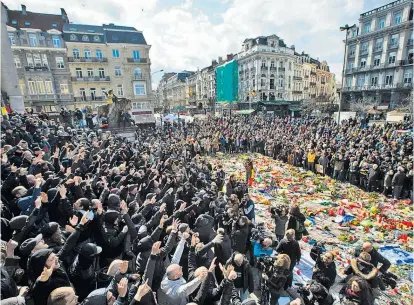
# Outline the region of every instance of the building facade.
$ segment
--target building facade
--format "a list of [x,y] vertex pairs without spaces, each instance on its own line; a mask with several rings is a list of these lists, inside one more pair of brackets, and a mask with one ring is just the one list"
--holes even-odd
[[68,59],[75,100],[74,107],[82,107],[89,105],[93,108],[104,103],[105,92],[112,90],[117,97],[130,99],[132,103],[132,115],[137,123],[145,123],[153,120],[153,109],[155,102],[155,97],[152,92],[151,85],[151,63],[149,57],[150,46],[146,42],[143,34],[132,27],[119,26],[112,24],[97,26],[78,24],[66,24],[63,29],[63,36],[68,49]]
[[242,49],[238,56],[239,70],[239,102],[277,101],[298,101],[314,99],[323,95],[331,95],[333,88],[327,84],[332,79],[334,79],[334,74],[330,73],[328,64],[325,61],[321,62],[312,58],[303,52],[300,54],[295,51],[295,46],[287,47],[284,40],[275,35],[263,36],[251,39],[246,39],[243,44]]
[[14,64],[17,71],[18,79],[18,84],[24,99],[25,106],[33,108],[37,111],[56,111],[57,106],[62,106],[72,103],[73,97],[70,75],[67,59],[66,47],[62,35],[62,30],[64,25],[69,23],[69,19],[64,9],[61,9],[61,14],[57,15],[28,12],[26,6],[22,5],[21,11],[13,10],[7,10],[7,26],[8,38],[13,54]]
[[389,107],[393,108],[396,102],[405,96],[412,94],[413,53],[413,3],[409,0],[398,0],[360,15],[358,26],[347,33],[347,39],[344,83],[342,103],[345,110],[351,107],[352,103],[359,101],[380,105],[384,109]]
[[1,2],[1,90],[2,106],[9,105],[12,110],[22,114],[25,110],[23,97],[21,93],[20,86],[18,86],[18,78],[17,71],[15,67],[13,54],[9,40],[7,28],[8,18],[8,10],[6,6]]

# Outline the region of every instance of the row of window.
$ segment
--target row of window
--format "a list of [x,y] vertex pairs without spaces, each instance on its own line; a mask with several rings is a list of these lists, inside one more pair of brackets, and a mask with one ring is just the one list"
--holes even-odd
[[[390,25],[396,25],[401,24],[402,20],[402,12],[400,11],[393,13],[392,24]],[[379,30],[385,28],[386,24],[386,16],[380,16],[382,17],[378,17],[377,20],[376,25],[377,23],[376,29]],[[375,29],[372,28],[372,20],[365,22],[363,26],[363,32],[361,33],[365,34],[370,32]]]
[[[48,59],[46,54],[26,53],[26,58],[27,66],[32,67],[49,67]],[[64,58],[60,56],[56,56],[55,58],[56,62],[56,67],[59,69],[65,69]],[[22,68],[22,65],[21,60],[19,55],[14,55],[14,61],[16,68]]]
[[[137,60],[140,59],[140,52],[137,50],[133,50],[132,53],[132,58]],[[86,58],[90,58],[92,57],[92,53],[91,50],[87,49],[85,49],[83,53],[84,57]],[[118,49],[112,49],[112,57],[115,58],[120,58],[120,53]],[[73,49],[72,52],[73,57],[76,58],[80,58],[80,53],[79,49]],[[98,58],[102,59],[103,58],[103,54],[101,50],[99,49],[98,48],[95,52],[95,57]]]
[[[398,48],[400,43],[400,34],[394,34],[390,36],[389,43],[389,47],[392,48]],[[383,49],[383,45],[384,39],[382,38],[377,38],[374,43],[373,46],[373,50],[371,51],[380,51]],[[368,53],[369,49],[369,42],[365,42],[360,45],[360,51],[363,55],[363,53]],[[356,51],[356,46],[353,46],[349,48],[349,56],[354,56]],[[412,40],[414,36],[412,33],[411,38]]]
[[[28,36],[28,42],[29,46],[34,47],[40,46],[39,45],[39,40],[37,34],[29,33]],[[57,35],[52,35],[52,42],[54,47],[59,48],[61,47],[61,40],[59,36]],[[8,36],[9,42],[12,46],[16,45],[16,37],[14,33],[8,33]]]
[[[29,79],[28,82],[28,93],[31,94],[54,94],[53,84],[51,79],[48,78],[44,80],[37,80]],[[69,88],[68,84],[60,84],[60,94],[66,95],[69,94]],[[20,84],[20,87],[24,95],[26,88],[25,84]]]
[[[395,64],[396,60],[396,52],[390,52],[388,56],[388,58],[386,62],[389,64]],[[377,55],[373,57],[373,59],[372,63],[374,67],[379,66],[381,61],[381,55]],[[359,66],[360,67],[362,68],[367,66],[367,60],[364,56],[363,58],[361,58]],[[414,51],[413,49],[409,49],[411,50],[408,50],[408,57],[409,59],[413,58]],[[348,65],[348,69],[353,69],[354,67],[354,62],[349,62]]]
[[[94,77],[95,75],[95,69],[91,68],[87,68],[86,71],[86,76],[89,77]],[[76,77],[78,78],[82,78],[84,75],[82,68],[77,68],[75,69],[76,73]],[[116,67],[115,66],[114,71],[115,76],[122,76],[122,68],[120,67]],[[142,77],[142,70],[138,67],[134,69],[134,75],[137,77]],[[101,78],[105,78],[105,69],[103,68],[98,68],[98,72],[97,76],[99,76]]]
[[[20,23],[16,20],[13,20],[11,21],[12,25],[17,25]],[[24,24],[26,26],[31,26],[31,22],[27,21],[25,21]],[[52,28],[57,28],[58,26],[58,24],[56,23],[52,23]]]
[[[357,78],[357,87],[361,87],[369,84],[371,86],[377,86],[379,83],[379,76],[373,76],[369,78],[366,78],[365,76],[361,76]],[[394,82],[394,75],[390,73],[390,74],[385,75],[383,78],[383,83],[386,85],[392,85]],[[405,71],[404,73],[403,82],[406,84],[411,84],[412,82],[412,71]],[[352,78],[347,78],[347,87],[351,87],[352,85]]]

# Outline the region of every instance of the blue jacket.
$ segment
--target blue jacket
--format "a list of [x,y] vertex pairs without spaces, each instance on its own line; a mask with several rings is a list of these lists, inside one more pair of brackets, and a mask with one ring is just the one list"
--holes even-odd
[[263,249],[260,243],[261,242],[253,241],[252,240],[253,248],[253,253],[255,257],[266,256],[271,256],[274,250],[272,248],[266,249],[268,250]]
[[30,215],[34,208],[34,203],[38,196],[40,196],[41,190],[40,186],[39,188],[34,188],[33,192],[34,193],[30,196],[23,197],[18,200],[18,207],[22,210],[21,215]]

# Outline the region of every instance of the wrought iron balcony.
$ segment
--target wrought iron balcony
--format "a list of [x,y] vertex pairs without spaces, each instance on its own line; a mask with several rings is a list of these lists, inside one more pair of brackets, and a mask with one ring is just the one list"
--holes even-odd
[[83,96],[79,97],[75,97],[75,102],[77,102],[96,101],[98,102],[106,100],[105,99],[105,97],[101,96]]
[[79,77],[75,76],[70,79],[74,82],[110,82],[110,77],[108,76],[102,78],[98,76],[92,77]]
[[127,62],[130,63],[148,63],[148,59],[146,58],[127,58]]
[[33,95],[25,95],[25,100],[40,101],[53,101],[58,97],[54,94],[35,94]]
[[302,94],[302,91],[296,90],[297,91],[293,91],[293,94]]
[[261,66],[261,71],[267,71],[268,69],[268,67],[266,66]]
[[398,49],[399,48],[399,44],[397,43],[391,43],[388,45],[388,49],[396,49],[397,48]]
[[32,71],[32,72],[37,71],[48,71],[50,70],[48,66],[25,66],[25,70],[29,72]]
[[316,86],[316,82],[311,82],[309,83],[311,87],[314,86]]
[[304,75],[305,80],[306,79],[309,78],[309,75]]
[[285,68],[283,67],[281,67],[277,70],[279,70],[279,72],[285,72]]
[[96,63],[103,62],[108,62],[108,59],[105,57],[72,57],[68,57],[68,62],[76,62],[85,63],[98,62]]
[[413,64],[413,58],[410,59],[400,60],[399,63],[400,66],[411,65]]
[[310,94],[311,98],[316,98],[316,94],[311,94],[311,96]]
[[310,88],[308,87],[305,87],[303,88],[305,92],[306,91]]
[[412,39],[408,39],[407,42],[407,46],[413,46],[413,42],[414,40]]
[[293,76],[293,80],[302,80],[302,77],[298,76]]
[[325,81],[321,81],[321,84],[325,84],[326,82]]
[[277,71],[277,68],[273,66],[271,66],[270,69],[270,71]]

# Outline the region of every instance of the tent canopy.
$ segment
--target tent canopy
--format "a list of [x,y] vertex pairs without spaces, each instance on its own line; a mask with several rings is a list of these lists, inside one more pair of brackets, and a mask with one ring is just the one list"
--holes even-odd
[[178,119],[178,117],[174,114],[170,114],[166,115],[163,119],[165,121],[173,121]]
[[248,109],[246,110],[236,110],[235,113],[238,114],[243,115],[247,115],[252,113],[256,110],[252,109]]

